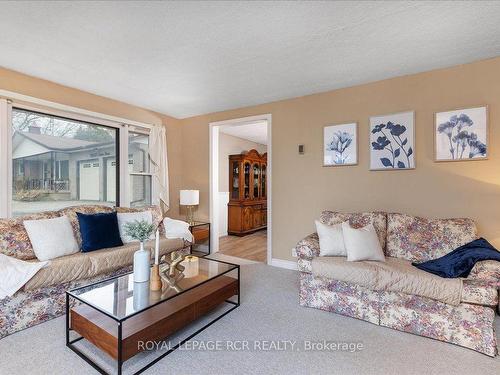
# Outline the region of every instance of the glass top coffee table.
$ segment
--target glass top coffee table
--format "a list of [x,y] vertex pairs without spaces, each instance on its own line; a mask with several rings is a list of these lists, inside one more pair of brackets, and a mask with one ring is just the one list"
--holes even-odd
[[[124,362],[144,350],[146,342],[160,342],[223,304],[231,304],[231,308],[218,315],[202,327],[134,373],[141,373],[240,305],[240,269],[239,265],[203,258],[196,258],[194,262],[180,262],[185,268],[175,283],[171,278],[163,277],[163,287],[161,291],[152,291],[148,282],[134,284],[132,272],[71,290],[66,293],[66,345],[101,373],[108,374],[98,364],[74,345],[78,341],[85,339],[117,361],[117,373],[121,375]],[[75,332],[80,336],[71,340],[71,331]]]

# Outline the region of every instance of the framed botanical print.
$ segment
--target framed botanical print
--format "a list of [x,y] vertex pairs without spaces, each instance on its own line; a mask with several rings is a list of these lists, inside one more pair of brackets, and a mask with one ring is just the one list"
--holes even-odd
[[325,126],[323,130],[323,166],[339,166],[356,165],[358,162],[358,151],[357,128],[357,123],[347,123],[343,124]]
[[408,111],[399,113],[370,117],[370,170],[382,170],[415,169],[415,140],[414,111]]
[[488,110],[486,106],[483,106],[435,113],[434,143],[435,151],[435,161],[460,161],[488,159]]

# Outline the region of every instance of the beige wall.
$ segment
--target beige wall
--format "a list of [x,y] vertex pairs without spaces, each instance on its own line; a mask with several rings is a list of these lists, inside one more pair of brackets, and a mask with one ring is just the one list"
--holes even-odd
[[64,86],[9,70],[0,68],[0,89],[11,91],[30,96],[79,108],[147,123],[162,124],[167,127],[167,133],[169,157],[170,191],[171,208],[170,213],[173,217],[179,217],[179,192],[181,181],[181,161],[182,157],[180,140],[182,136],[179,120],[174,118],[125,103]]
[[230,135],[222,133],[219,133],[219,192],[229,192],[229,171],[228,156],[230,155],[239,154],[244,151],[248,151],[255,148],[259,153],[263,153],[267,152],[267,146],[265,145],[254,142]]
[[[178,216],[179,188],[199,189],[201,194],[197,218],[208,218],[209,158],[209,122],[268,113],[272,113],[272,126],[273,258],[291,259],[291,249],[300,238],[314,230],[313,221],[324,208],[347,211],[362,210],[388,210],[432,217],[468,216],[477,220],[480,233],[500,247],[500,57],[466,65],[409,76],[401,77],[344,89],[251,107],[179,120],[137,107],[0,68],[0,88],[60,103],[139,121],[165,124],[168,133],[171,203],[173,216]],[[443,163],[433,163],[433,112],[484,104],[489,105],[490,133],[490,159],[486,161]],[[397,112],[406,110],[416,110],[416,170],[369,172],[368,133],[368,116]],[[356,120],[359,124],[359,166],[338,168],[322,168],[322,129],[324,125]],[[305,155],[298,155],[296,146],[302,142],[306,147]]]
[[[182,120],[182,148],[190,151],[183,154],[183,184],[201,190],[199,216],[208,217],[209,145],[209,122],[267,113],[272,113],[272,149],[273,257],[292,260],[291,249],[298,240],[314,230],[313,221],[324,208],[344,211],[375,210],[396,211],[431,217],[448,217],[467,216],[477,220],[480,234],[493,241],[496,246],[500,246],[500,57],[462,66],[396,78],[349,88],[252,107],[200,116]],[[433,112],[485,104],[489,105],[490,133],[490,159],[486,161],[443,163],[433,163]],[[416,113],[416,169],[404,171],[369,171],[368,116],[399,112],[413,109]],[[322,126],[356,120],[359,124],[359,165],[350,167],[322,168]],[[305,155],[298,155],[296,146],[301,143],[305,144]]]

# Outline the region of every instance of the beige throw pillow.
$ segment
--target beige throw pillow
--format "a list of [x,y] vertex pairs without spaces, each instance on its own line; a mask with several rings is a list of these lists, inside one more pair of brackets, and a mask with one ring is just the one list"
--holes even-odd
[[342,230],[342,224],[328,225],[324,224],[317,220],[315,220],[316,227],[319,239],[320,251],[320,256],[347,256]]
[[371,260],[384,262],[385,260],[384,254],[380,244],[373,224],[368,224],[367,226],[357,229],[351,227],[347,221],[341,224],[348,261],[354,261]]

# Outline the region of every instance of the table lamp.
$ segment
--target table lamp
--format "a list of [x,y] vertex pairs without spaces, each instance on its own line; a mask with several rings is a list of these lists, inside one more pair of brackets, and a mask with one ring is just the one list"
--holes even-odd
[[191,225],[195,224],[194,223],[194,206],[199,205],[199,190],[180,190],[180,205],[188,206],[187,207],[186,221]]

